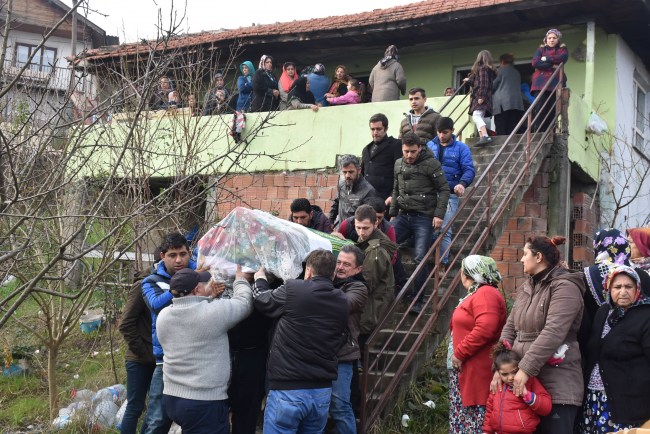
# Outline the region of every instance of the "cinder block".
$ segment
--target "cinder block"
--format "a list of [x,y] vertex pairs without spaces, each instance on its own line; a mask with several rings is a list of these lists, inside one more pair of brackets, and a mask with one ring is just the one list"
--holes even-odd
[[522,247],[523,247],[525,240],[525,234],[522,232],[514,232],[510,233],[510,246],[516,250],[517,248]]
[[507,262],[513,262],[517,260],[517,248],[511,247],[504,247],[503,250],[502,257],[502,261]]

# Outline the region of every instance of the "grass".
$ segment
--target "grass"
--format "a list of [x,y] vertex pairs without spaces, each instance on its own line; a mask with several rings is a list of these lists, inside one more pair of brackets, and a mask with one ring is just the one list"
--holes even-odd
[[[73,389],[89,389],[93,391],[115,384],[109,345],[109,330],[105,327],[97,332],[86,335],[81,333],[78,324],[60,351],[57,368],[57,380],[59,396],[59,408],[67,406],[71,401],[71,393]],[[46,373],[47,353],[30,340],[30,335],[21,334],[21,344],[39,348],[39,352],[30,358],[30,374],[13,377],[0,377],[0,433],[25,429],[29,424],[44,428],[49,426],[48,390]],[[118,332],[114,329],[113,336],[114,347],[118,349],[115,353],[115,363],[119,383],[125,384],[126,377],[124,366],[124,345]],[[57,433],[83,434],[97,431],[88,427],[82,422],[75,422]],[[20,331],[14,326],[8,326],[1,331],[5,334],[14,334]],[[100,432],[111,433],[118,432],[113,430],[104,430]]]
[[[448,415],[449,411],[448,392],[448,377],[446,365],[447,351],[447,341],[445,340],[439,346],[435,356],[425,366],[423,372],[415,383],[411,384],[404,400],[398,403],[388,416],[384,418],[379,426],[375,426],[373,430],[376,434],[416,433],[441,434],[447,434],[449,430]],[[402,417],[405,413],[411,418],[407,427],[402,427]],[[435,408],[429,408],[423,404],[431,399],[435,404]]]

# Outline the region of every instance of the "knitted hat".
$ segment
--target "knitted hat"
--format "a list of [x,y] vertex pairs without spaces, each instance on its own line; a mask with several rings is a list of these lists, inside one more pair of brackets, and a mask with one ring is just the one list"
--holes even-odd
[[206,271],[198,272],[189,268],[185,268],[178,271],[171,277],[170,284],[170,290],[175,290],[181,296],[186,295],[192,292],[200,282],[207,283],[211,278],[211,273]]

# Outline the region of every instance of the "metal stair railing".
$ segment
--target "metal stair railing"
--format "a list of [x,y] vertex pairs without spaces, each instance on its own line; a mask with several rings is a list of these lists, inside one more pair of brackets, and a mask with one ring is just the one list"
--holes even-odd
[[[417,267],[367,341],[363,349],[363,364],[361,418],[361,432],[367,432],[380,415],[438,319],[439,315],[460,282],[460,273],[450,274],[451,269],[460,268],[461,257],[479,252],[515,196],[529,182],[530,170],[541,150],[553,132],[558,117],[562,112],[563,66],[559,65],[540,92],[552,91],[556,98],[548,97],[543,103],[537,98],[499,149],[473,186],[467,189],[456,214],[441,230],[441,235],[456,223],[460,223],[452,238],[451,246],[457,247],[457,253],[450,257],[445,272],[439,273],[439,259],[446,252],[440,252],[442,236],[438,236],[425,257]],[[405,294],[410,293],[418,277],[425,269],[424,264],[432,258],[436,259],[435,264],[405,312],[398,318],[386,340],[380,343],[380,332],[394,316]],[[433,281],[433,291],[425,300],[423,309],[412,322],[407,320],[409,312],[425,289],[429,280]],[[369,348],[381,345],[378,353],[373,353],[373,360],[369,360]],[[471,218],[460,222],[459,217],[466,207]],[[447,289],[439,300],[440,282],[445,282]],[[405,344],[414,333],[416,337],[410,348]],[[555,105],[555,113],[549,109],[543,118],[542,115],[550,105]],[[549,120],[553,120],[546,130],[539,128]],[[525,124],[526,131],[518,137],[516,133]],[[392,373],[389,381],[382,381],[388,372]],[[559,83],[551,88],[549,84],[557,78]],[[400,363],[397,353],[405,353]],[[374,373],[373,382],[369,381],[370,373]],[[562,118],[563,130],[566,125],[566,119]],[[466,238],[458,247],[460,237]]]

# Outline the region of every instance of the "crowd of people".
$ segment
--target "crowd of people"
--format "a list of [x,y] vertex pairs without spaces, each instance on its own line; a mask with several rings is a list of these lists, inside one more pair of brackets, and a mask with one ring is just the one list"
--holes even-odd
[[[321,63],[304,67],[300,72],[298,63],[291,61],[283,62],[281,76],[277,77],[274,71],[274,57],[267,55],[261,56],[256,70],[251,61],[244,61],[239,66],[240,74],[234,83],[237,89],[230,89],[226,86],[224,73],[217,70],[200,107],[196,95],[192,93],[182,98],[169,77],[161,77],[157,88],[150,97],[149,108],[155,110],[188,107],[193,115],[210,115],[283,110],[310,109],[316,112],[320,107],[397,100],[407,93],[406,78],[397,47],[391,44],[385,51],[384,55],[372,69],[367,83],[363,83],[349,74],[345,65],[337,65],[331,79],[327,77],[325,66]],[[540,106],[537,112],[538,126],[545,129],[554,122],[555,109],[553,104],[548,101],[560,78],[550,79],[555,69],[568,61],[568,50],[561,41],[562,33],[556,29],[550,29],[546,34],[540,47],[535,51],[532,61],[534,72],[529,85],[514,66],[514,56],[509,53],[501,54],[497,68],[488,49],[480,51],[468,75],[462,82],[469,84],[470,102],[469,112],[478,130],[480,145],[491,144],[491,135],[509,135],[514,131],[524,112],[536,98],[540,98]],[[434,128],[437,117],[427,118],[426,114],[416,112],[415,116],[422,116]],[[444,91],[444,96],[454,96],[457,90],[448,86]],[[489,129],[486,120],[494,116],[493,130]],[[566,75],[562,75],[562,84],[566,85]]]
[[[148,397],[142,433],[166,433],[174,420],[186,434],[221,433],[254,434],[265,396],[264,433],[324,433],[329,414],[338,433],[356,433],[356,411],[360,400],[358,367],[361,351],[407,279],[397,246],[413,242],[415,262],[421,262],[437,237],[441,237],[441,266],[448,264],[452,227],[446,228],[476,173],[470,148],[454,135],[454,122],[426,105],[426,91],[418,86],[407,91],[396,47],[390,46],[371,74],[372,97],[397,99],[407,92],[411,109],[400,122],[398,139],[388,135],[389,119],[379,112],[369,119],[371,141],[363,149],[361,159],[351,154],[340,159],[340,180],[328,214],[305,198],[293,198],[288,219],[296,224],[354,242],[342,247],[336,258],[330,251],[315,250],[306,258],[303,277],[282,281],[261,269],[247,274],[239,268],[225,298],[226,283],[212,281],[209,273],[197,271],[187,239],[179,233],[167,234],[159,249],[160,260],[129,298],[120,327],[130,350],[126,355],[128,404],[121,432],[133,434]],[[558,247],[566,240],[562,237],[531,236],[524,245],[521,261],[528,279],[518,291],[510,314],[499,288],[501,278],[494,259],[474,254],[463,259],[460,272],[466,295],[459,301],[451,320],[448,352],[450,433],[603,433],[641,425],[650,415],[646,397],[650,384],[650,229],[637,227],[624,234],[611,228],[595,235],[596,264],[574,273],[562,263]],[[322,105],[362,101],[365,89],[339,64],[331,84],[321,64],[300,75],[294,63],[285,63],[279,81],[273,73],[273,58],[263,56],[256,71],[250,61],[240,64],[238,110],[274,110],[280,107],[318,110]],[[520,88],[510,55],[500,56],[501,68],[495,73],[490,52],[480,51],[468,80],[472,83],[471,111],[481,135],[479,145],[490,143],[483,118],[495,114],[497,127],[514,128],[522,113]],[[566,62],[566,48],[558,44],[562,33],[552,28],[532,61],[537,71],[532,90],[538,92],[557,66]],[[219,73],[205,97],[204,115],[218,113],[231,96]],[[413,289],[405,298],[413,314],[421,313],[428,266],[425,262]],[[157,98],[174,89],[170,81],[164,78]]]

